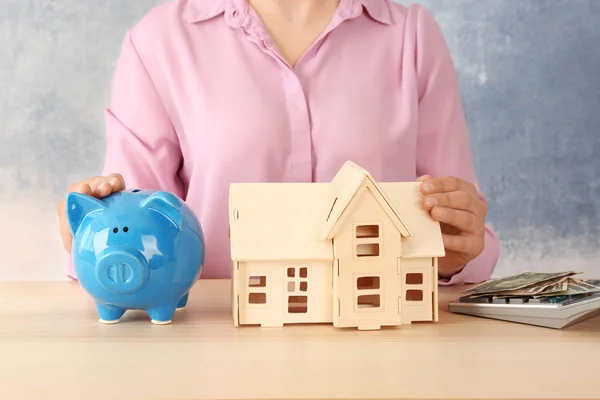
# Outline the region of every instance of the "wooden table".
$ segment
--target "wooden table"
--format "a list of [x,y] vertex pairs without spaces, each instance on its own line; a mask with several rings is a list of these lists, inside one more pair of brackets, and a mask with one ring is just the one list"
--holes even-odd
[[133,399],[294,399],[485,398],[600,398],[600,318],[596,317],[562,331],[452,314],[447,311],[447,301],[455,298],[464,287],[440,288],[440,323],[423,323],[378,331],[338,330],[329,325],[295,326],[281,328],[233,327],[230,308],[230,281],[201,281],[194,287],[187,310],[177,314],[172,325],[152,326],[145,313],[128,311],[119,325],[99,325],[92,301],[77,282],[0,284],[0,399]]

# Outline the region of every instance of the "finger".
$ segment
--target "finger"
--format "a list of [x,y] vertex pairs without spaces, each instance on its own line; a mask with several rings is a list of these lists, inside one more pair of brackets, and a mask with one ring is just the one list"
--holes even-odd
[[473,193],[477,193],[474,185],[461,179],[451,176],[446,177],[438,178],[431,178],[426,181],[421,185],[421,189],[422,193],[426,195],[436,193],[440,193],[457,191],[461,190]]
[[466,211],[443,207],[436,207],[431,210],[431,215],[434,220],[453,226],[464,232],[475,234],[479,233],[479,229],[478,218],[473,213]]
[[422,176],[421,176],[417,178],[417,181],[420,182],[424,182],[428,180],[432,179],[432,176],[427,174]]
[[105,197],[109,195],[114,192],[120,191],[125,189],[125,183],[123,177],[119,174],[111,174],[104,177],[100,177],[94,178],[93,185],[92,189],[98,197]]
[[112,186],[113,190],[114,191],[118,191],[125,190],[126,186],[125,181],[122,175],[117,173],[113,173],[108,175],[109,181]]
[[121,175],[116,173],[105,176],[97,176],[74,184],[69,188],[69,192],[77,192],[89,195],[98,198],[102,198],[107,196],[114,192],[120,191],[125,189],[125,181]]
[[[106,185],[108,181],[108,178],[104,176],[97,176],[84,181],[86,183],[90,186],[92,193],[93,197],[100,197],[98,198],[104,197],[110,193],[111,188],[110,183],[107,189]],[[108,193],[105,192],[108,190]]]
[[456,253],[468,255],[468,259],[474,258],[480,254],[483,250],[484,243],[481,239],[476,236],[468,235],[451,235],[443,234],[442,237],[445,249],[447,250],[456,252]]
[[469,211],[477,215],[481,214],[482,210],[482,206],[478,197],[474,196],[472,193],[464,191],[453,191],[455,192],[437,193],[423,197],[422,202],[424,208],[429,210],[436,206],[447,208],[451,208],[459,210]]
[[90,184],[83,181],[84,182],[79,182],[75,183],[70,186],[69,187],[67,191],[70,193],[71,192],[81,193],[83,194],[92,195],[93,193],[92,188]]
[[96,189],[95,192],[97,196],[101,198],[105,197],[109,195],[113,192],[113,190],[112,186],[108,180],[105,180],[100,182],[96,185]]

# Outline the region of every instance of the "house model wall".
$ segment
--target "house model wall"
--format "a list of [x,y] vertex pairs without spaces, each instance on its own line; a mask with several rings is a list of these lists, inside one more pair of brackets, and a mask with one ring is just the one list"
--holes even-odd
[[421,195],[418,182],[377,183],[368,172],[351,162],[346,162],[330,183],[235,183],[231,185],[229,201],[231,254],[233,267],[232,292],[234,326],[253,325],[272,327],[302,323],[332,323],[336,328],[353,327],[363,330],[406,324],[416,321],[438,321],[437,280],[438,258],[445,255],[440,226],[421,206]]

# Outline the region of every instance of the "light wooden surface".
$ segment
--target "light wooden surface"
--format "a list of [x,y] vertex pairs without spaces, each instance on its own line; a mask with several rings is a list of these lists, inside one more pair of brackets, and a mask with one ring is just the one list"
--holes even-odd
[[172,325],[155,327],[142,312],[127,312],[119,325],[99,325],[92,301],[77,283],[0,283],[0,399],[187,399],[293,399],[488,398],[600,398],[600,317],[595,318],[561,331],[451,314],[447,312],[447,302],[456,297],[462,288],[440,288],[440,323],[422,323],[377,331],[338,330],[328,325],[275,328],[233,327],[230,309],[230,281],[200,281],[193,290],[188,309],[177,314]]

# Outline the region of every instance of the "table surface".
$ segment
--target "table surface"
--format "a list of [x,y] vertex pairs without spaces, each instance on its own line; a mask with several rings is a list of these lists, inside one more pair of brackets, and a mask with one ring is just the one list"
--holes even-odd
[[302,325],[279,328],[233,327],[231,315],[229,280],[201,280],[193,288],[187,310],[178,313],[170,326],[153,326],[144,312],[128,311],[118,325],[98,324],[93,302],[77,282],[35,283],[0,283],[0,399],[142,399],[302,399],[479,398],[496,399],[531,398],[600,398],[600,318],[596,317],[562,330],[556,330],[449,313],[447,303],[459,296],[464,287],[440,287],[440,319],[438,323],[422,323],[376,331],[339,330],[329,325]]

